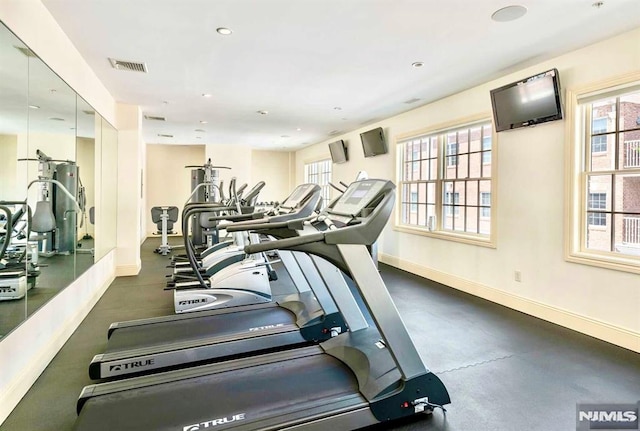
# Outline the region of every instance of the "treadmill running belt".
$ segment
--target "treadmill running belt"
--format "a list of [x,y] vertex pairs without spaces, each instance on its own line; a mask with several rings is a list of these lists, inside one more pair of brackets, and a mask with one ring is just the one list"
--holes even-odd
[[109,339],[105,353],[160,345],[178,341],[190,341],[215,336],[220,336],[247,331],[251,328],[280,324],[296,324],[295,315],[286,309],[279,307],[270,307],[263,309],[259,309],[235,313],[207,316],[200,318],[171,321],[155,324],[122,328],[114,331]]
[[[179,430],[200,429],[196,424],[222,420],[215,429],[225,429],[233,425],[243,425],[253,422],[259,423],[269,418],[299,411],[340,399],[351,398],[358,393],[358,384],[352,372],[338,360],[325,353],[283,361],[186,379],[168,383],[108,394],[88,399],[81,410],[75,430],[137,430]],[[145,417],[139,414],[147,411]],[[362,402],[362,398],[358,396],[358,402]]]

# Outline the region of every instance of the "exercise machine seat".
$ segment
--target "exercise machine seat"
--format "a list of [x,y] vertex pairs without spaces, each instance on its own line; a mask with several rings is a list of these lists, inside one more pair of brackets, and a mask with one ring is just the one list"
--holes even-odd
[[156,206],[151,208],[152,223],[155,223],[159,231],[163,230],[162,229],[162,214],[166,209],[167,217],[167,232],[172,234],[173,224],[178,221],[178,216],[179,212],[177,206]]

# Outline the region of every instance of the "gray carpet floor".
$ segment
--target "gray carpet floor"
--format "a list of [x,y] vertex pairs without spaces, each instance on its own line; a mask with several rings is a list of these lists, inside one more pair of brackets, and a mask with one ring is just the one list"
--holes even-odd
[[[480,299],[382,264],[381,273],[425,363],[440,377],[448,389],[452,399],[446,414],[437,409],[434,414],[413,420],[373,427],[377,430],[454,430],[493,431],[534,430],[547,431],[576,429],[576,403],[637,403],[640,399],[640,354],[635,353]],[[160,240],[152,237],[142,245],[143,268],[138,276],[117,278],[16,408],[0,429],[8,431],[71,430],[76,416],[75,405],[81,389],[92,382],[88,377],[88,365],[92,357],[105,350],[107,329],[110,322],[173,314],[172,292],[163,290],[169,258],[153,253]]]

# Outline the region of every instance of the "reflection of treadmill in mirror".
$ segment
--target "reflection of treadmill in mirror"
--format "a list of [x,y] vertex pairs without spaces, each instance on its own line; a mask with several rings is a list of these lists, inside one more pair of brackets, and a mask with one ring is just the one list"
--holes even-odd
[[375,241],[387,222],[394,204],[395,186],[387,180],[367,180],[354,183],[333,207],[322,212],[315,223],[328,225],[329,229],[312,233],[300,232],[300,236],[248,246],[247,252],[267,251],[274,248],[301,251],[327,260],[352,277],[377,327],[370,327],[358,316],[344,314],[340,297],[333,297],[350,330],[316,346],[291,350],[126,380],[89,386],[84,389],[78,402],[76,430],[199,429],[214,426],[227,430],[288,429],[302,430],[353,429],[413,415],[450,402],[447,390],[439,379],[425,367],[365,246]]

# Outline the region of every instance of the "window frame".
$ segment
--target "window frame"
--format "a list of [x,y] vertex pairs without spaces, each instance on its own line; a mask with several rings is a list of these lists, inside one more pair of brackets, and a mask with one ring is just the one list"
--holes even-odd
[[[480,114],[440,124],[394,136],[394,151],[397,189],[396,206],[393,228],[396,231],[485,247],[496,248],[498,234],[497,223],[497,185],[498,181],[497,174],[498,170],[497,166],[498,140],[491,112],[486,112]],[[438,144],[437,175],[435,180],[425,180],[426,183],[435,183],[435,209],[436,217],[433,225],[427,221],[427,226],[411,225],[402,223],[402,185],[403,165],[411,162],[405,162],[400,154],[400,147],[407,141],[435,134],[445,134],[460,129],[476,127],[487,123],[491,123],[491,176],[484,179],[491,182],[490,195],[492,200],[490,208],[490,231],[489,235],[455,230],[445,230],[443,225],[444,211],[443,205],[444,195],[444,182],[448,182],[468,180],[465,178],[444,178],[444,170],[447,166],[448,160],[446,152],[448,143],[444,140]],[[484,145],[481,139],[480,158],[480,165],[484,165],[483,172],[487,165],[484,161]],[[479,219],[487,220],[481,214],[483,209],[480,201],[478,201]],[[459,155],[456,151],[456,164],[448,167],[456,167],[459,162]]]
[[[612,171],[588,171],[588,157],[592,155],[597,156],[604,153],[599,152],[591,153],[592,143],[585,142],[590,137],[589,126],[583,105],[610,97],[617,97],[627,93],[640,91],[640,72],[633,72],[628,74],[566,90],[565,101],[566,125],[565,154],[565,186],[567,199],[565,209],[565,233],[565,261],[626,272],[640,274],[640,258],[618,252],[586,249],[586,237],[589,227],[589,202],[588,179],[590,174],[596,173],[608,174],[616,172],[635,174],[640,173],[640,169],[616,169]],[[596,229],[604,227],[598,226],[591,226]]]

